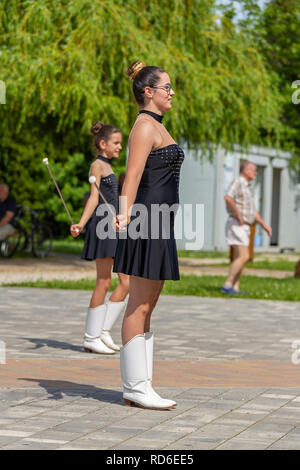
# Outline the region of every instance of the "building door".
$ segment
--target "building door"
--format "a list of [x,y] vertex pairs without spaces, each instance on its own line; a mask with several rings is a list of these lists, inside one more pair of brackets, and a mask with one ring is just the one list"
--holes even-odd
[[273,168],[273,173],[272,196],[272,201],[271,224],[272,230],[271,245],[276,247],[279,243],[279,221],[280,199],[280,190],[281,168]]

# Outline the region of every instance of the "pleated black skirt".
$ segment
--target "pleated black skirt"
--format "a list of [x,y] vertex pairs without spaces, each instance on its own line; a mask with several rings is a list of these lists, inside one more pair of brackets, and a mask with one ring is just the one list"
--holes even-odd
[[105,258],[110,257],[114,258],[115,256],[117,244],[117,238],[113,239],[111,231],[110,233],[111,236],[106,238],[102,239],[97,235],[97,224],[101,221],[101,217],[93,216],[90,220],[89,226],[88,226],[83,249],[81,256],[81,259],[90,260],[88,261],[94,260],[97,258]]
[[113,271],[117,273],[123,273],[153,280],[180,280],[176,242],[174,235],[174,214],[171,214],[170,221],[168,228],[168,237],[164,239],[162,234],[166,232],[161,225],[158,230],[159,239],[152,239],[150,229],[152,217],[148,216],[147,233],[147,238],[139,238],[135,239],[130,236],[130,225],[135,221],[133,217],[127,228],[127,231],[120,234],[117,245],[114,263]]

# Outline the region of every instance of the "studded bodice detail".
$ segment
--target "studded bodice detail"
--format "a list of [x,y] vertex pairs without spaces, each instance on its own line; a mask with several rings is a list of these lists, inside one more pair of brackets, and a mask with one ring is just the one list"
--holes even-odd
[[182,163],[184,159],[184,151],[176,144],[170,144],[170,145],[151,151],[148,157],[140,183],[137,195],[136,202],[145,204],[150,203],[164,204],[163,203],[171,204],[179,202],[179,191],[180,171]]
[[[100,189],[109,204],[113,205],[117,211],[118,201],[118,182],[116,177],[114,173],[112,173],[105,177],[102,177],[100,183]],[[99,204],[103,204],[105,202],[102,198],[99,193]]]

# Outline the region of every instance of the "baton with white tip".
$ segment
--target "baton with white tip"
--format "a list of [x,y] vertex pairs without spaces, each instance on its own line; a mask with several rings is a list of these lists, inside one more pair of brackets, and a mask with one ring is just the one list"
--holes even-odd
[[113,217],[115,217],[115,213],[112,210],[110,206],[100,189],[96,182],[96,177],[91,175],[89,178],[89,182],[90,184],[94,184],[98,192],[102,198],[104,202],[107,206]]
[[[60,190],[57,184],[55,179],[48,162],[48,158],[44,158],[42,162],[46,165],[52,179],[53,180],[59,195],[62,201],[68,216],[72,224],[73,226],[74,224],[74,223],[70,213],[64,200]],[[79,229],[77,228],[74,229],[76,230],[74,231],[79,232]]]

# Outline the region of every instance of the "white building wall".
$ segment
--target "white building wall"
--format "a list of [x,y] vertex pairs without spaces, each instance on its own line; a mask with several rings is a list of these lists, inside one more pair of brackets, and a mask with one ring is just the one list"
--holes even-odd
[[[227,213],[224,199],[229,183],[238,176],[240,159],[247,159],[259,166],[262,177],[261,186],[257,183],[255,188],[258,203],[262,189],[261,207],[257,207],[266,222],[271,225],[272,214],[273,168],[281,168],[278,237],[278,249],[289,248],[300,250],[300,187],[293,182],[289,174],[288,165],[290,157],[288,153],[254,146],[250,149],[249,154],[241,153],[237,145],[234,152],[225,152],[222,148],[217,148],[212,163],[206,159],[201,159],[200,152],[196,153],[185,149],[185,159],[181,169],[180,192],[180,202],[182,207],[186,204],[204,204],[204,239],[203,250],[227,250],[224,229],[227,217]],[[258,227],[257,234],[262,233],[261,249],[268,249],[270,245],[270,239],[266,233]],[[185,236],[184,226],[181,239],[177,239],[177,249],[187,249],[186,244],[191,242]],[[196,228],[195,211],[186,211],[187,217],[186,224]],[[193,249],[190,245],[188,249]]]

